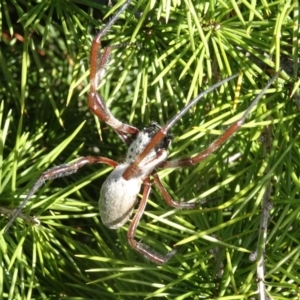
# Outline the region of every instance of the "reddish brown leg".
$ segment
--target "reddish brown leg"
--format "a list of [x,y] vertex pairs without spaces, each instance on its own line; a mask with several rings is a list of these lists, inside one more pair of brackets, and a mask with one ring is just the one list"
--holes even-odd
[[144,179],[144,186],[142,199],[139,205],[138,209],[130,226],[127,235],[130,246],[135,250],[142,254],[146,258],[158,264],[165,264],[176,252],[176,248],[164,255],[160,254],[152,249],[147,245],[141,242],[137,242],[135,239],[136,230],[140,220],[144,212],[147,202],[151,189],[151,184],[149,178]]
[[164,162],[160,167],[165,168],[186,167],[194,165],[201,162],[202,161],[216,150],[228,140],[229,140],[232,135],[237,132],[244,123],[247,116],[250,112],[246,111],[242,118],[233,124],[218,138],[212,143],[203,151],[197,155],[193,157],[189,158],[185,158],[176,160],[168,161]]
[[99,84],[105,75],[105,69],[109,61],[110,55],[112,50],[114,46],[106,47],[99,59],[99,54],[101,46],[101,40],[102,38],[108,30],[118,18],[121,12],[123,12],[130,2],[131,1],[127,1],[119,10],[99,33],[95,37],[93,41],[92,46],[90,60],[90,91],[88,95],[88,105],[90,109],[99,119],[103,121],[107,124],[112,127],[122,140],[128,144],[130,144],[130,139],[127,135],[135,135],[138,133],[138,129],[134,127],[127,124],[123,123],[114,117],[106,105],[104,99],[97,93],[97,89]]
[[175,207],[173,208],[192,209],[200,206],[203,202],[199,203],[200,202],[195,203],[181,202],[174,201],[168,192],[163,185],[157,173],[155,171],[150,175],[153,177],[157,187],[161,193],[166,203],[170,206]]
[[206,90],[202,92],[195,98],[185,107],[170,120],[166,125],[162,126],[160,130],[154,135],[151,141],[145,148],[143,151],[124,173],[123,176],[124,179],[128,180],[133,177],[138,175],[141,171],[140,165],[142,161],[152,149],[164,139],[168,132],[175,123],[185,114],[186,114],[189,109],[199,101],[207,94],[223,84],[237,77],[239,74],[235,74],[217,83],[211,87]]
[[[277,78],[282,70],[279,70],[269,81],[267,84],[257,96],[250,105],[242,117],[242,118],[233,124],[218,138],[205,150],[199,154],[192,158],[179,159],[177,160],[163,162],[159,167],[164,168],[173,168],[177,167],[190,166],[199,163],[216,150],[230,138],[234,133],[238,131],[243,124],[253,108],[257,105],[258,102],[265,92],[269,87]],[[194,105],[200,100],[209,92],[215,89],[219,86],[228,81],[238,76],[237,74],[236,74],[219,82],[200,94],[195,98],[183,109],[176,115],[165,125],[155,134],[150,143],[146,146],[144,150],[123,174],[123,178],[127,180],[135,176],[140,173],[140,164],[146,156],[166,135],[172,126]]]
[[209,146],[209,147],[197,155],[191,158],[186,158],[164,162],[161,166],[163,168],[188,167],[199,163],[216,150],[228,140],[230,139],[232,135],[236,133],[244,123],[251,111],[258,102],[268,88],[277,78],[282,70],[279,70],[271,79],[263,89],[256,97],[247,109],[241,118],[230,126],[224,133],[213,142]]
[[75,173],[79,169],[87,164],[103,163],[111,166],[116,167],[118,163],[110,159],[103,157],[98,157],[86,156],[88,157],[83,157],[72,163],[60,165],[49,169],[42,173],[33,186],[30,190],[25,199],[18,208],[11,219],[8,223],[6,227],[4,232],[7,232],[14,221],[18,216],[23,208],[24,208],[28,201],[43,184],[47,180],[49,180],[67,176]]

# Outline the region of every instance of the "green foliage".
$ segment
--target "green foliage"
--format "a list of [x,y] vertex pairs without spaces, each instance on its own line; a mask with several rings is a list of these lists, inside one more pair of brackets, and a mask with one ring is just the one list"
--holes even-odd
[[[160,194],[153,188],[146,211],[138,228],[137,238],[163,253],[177,243],[181,249],[166,265],[157,266],[143,258],[128,246],[126,235],[128,224],[116,231],[105,228],[99,218],[97,202],[100,188],[111,168],[102,165],[88,166],[71,176],[47,182],[32,199],[7,233],[0,236],[0,299],[142,299],[146,298],[191,299],[257,299],[257,276],[257,264],[249,259],[249,254],[257,250],[264,259],[266,293],[274,299],[299,299],[299,216],[300,158],[298,108],[296,99],[299,86],[299,1],[225,1],[175,0],[153,1],[134,0],[105,37],[103,44],[133,43],[127,47],[118,47],[114,50],[107,75],[98,89],[116,117],[139,128],[154,120],[163,124],[201,91],[219,80],[241,71],[239,78],[223,86],[204,99],[173,128],[174,141],[170,151],[170,158],[193,155],[204,149],[245,111],[255,95],[259,93],[275,70],[284,67],[281,77],[267,92],[238,134],[204,162],[192,168],[161,170],[159,174],[171,195],[178,201],[197,201],[212,199],[198,209],[188,211],[172,209],[164,203]],[[93,117],[85,104],[89,87],[89,54],[93,37],[115,10],[95,1],[42,1],[2,0],[0,4],[1,47],[0,52],[0,161],[1,229],[7,224],[7,217],[24,199],[28,190],[41,173],[49,167],[69,162],[80,156],[99,155],[122,161],[127,150],[111,128]],[[265,202],[272,202],[267,228],[261,228]],[[267,234],[265,238],[259,233],[265,229]],[[30,225],[39,219],[40,226]]]

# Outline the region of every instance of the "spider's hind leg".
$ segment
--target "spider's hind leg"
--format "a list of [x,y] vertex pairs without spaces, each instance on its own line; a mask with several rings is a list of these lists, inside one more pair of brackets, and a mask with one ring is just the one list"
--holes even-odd
[[151,184],[149,178],[144,179],[144,185],[143,196],[135,216],[129,228],[127,236],[128,237],[128,241],[131,247],[135,250],[142,254],[146,259],[150,260],[155,263],[160,265],[165,263],[177,252],[177,248],[175,248],[164,255],[157,252],[147,245],[141,242],[136,241],[135,238],[136,230],[139,222],[144,212],[146,205],[151,189]]

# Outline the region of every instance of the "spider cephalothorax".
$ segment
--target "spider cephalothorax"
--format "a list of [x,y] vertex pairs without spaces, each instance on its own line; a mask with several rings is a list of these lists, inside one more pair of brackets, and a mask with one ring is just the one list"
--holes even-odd
[[[129,146],[126,157],[125,162],[131,163],[141,154],[157,132],[161,129],[161,125],[160,127],[157,122],[151,122],[149,126],[144,128],[140,131],[138,133],[135,139],[134,140]],[[150,161],[152,157],[156,157],[159,152],[163,151],[167,151],[167,150],[170,145],[172,140],[172,136],[168,133],[147,155],[144,160],[146,161]]]
[[18,209],[6,227],[6,232],[31,197],[44,182],[45,180],[68,176],[87,164],[104,163],[114,168],[103,184],[100,192],[99,209],[103,224],[110,228],[115,229],[121,227],[130,217],[142,187],[142,196],[136,213],[130,225],[128,232],[128,241],[131,247],[139,252],[148,259],[156,263],[161,264],[169,260],[176,252],[176,248],[164,255],[158,253],[145,244],[135,240],[136,229],[145,209],[152,185],[151,177],[166,203],[173,207],[189,209],[199,207],[198,203],[180,202],[175,201],[164,187],[157,173],[157,168],[167,168],[188,167],[201,162],[215,151],[229,139],[244,123],[251,111],[258,102],[266,90],[275,80],[279,75],[279,70],[251,103],[240,119],[235,122],[219,137],[200,153],[192,157],[168,160],[168,148],[172,139],[168,132],[175,123],[194,105],[210,92],[227,82],[237,77],[237,74],[224,79],[198,95],[187,106],[183,108],[162,127],[153,122],[150,126],[140,131],[133,126],[123,123],[114,117],[106,105],[104,99],[98,94],[97,89],[99,83],[105,74],[105,68],[113,47],[106,47],[99,59],[99,52],[102,38],[107,31],[129,4],[130,0],[126,2],[112,18],[109,22],[94,39],[92,46],[90,64],[90,91],[88,97],[88,104],[91,111],[101,120],[111,127],[129,147],[125,160],[120,164],[113,160],[105,157],[95,157],[91,156],[83,157],[72,163],[59,166],[47,170],[39,177]]

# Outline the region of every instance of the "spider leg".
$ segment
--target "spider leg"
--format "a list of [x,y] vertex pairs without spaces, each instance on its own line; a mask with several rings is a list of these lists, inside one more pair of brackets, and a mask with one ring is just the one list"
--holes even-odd
[[224,133],[208,146],[209,147],[197,155],[193,157],[174,160],[163,162],[160,167],[165,168],[170,168],[190,166],[194,165],[199,163],[215,151],[221,146],[229,139],[230,139],[232,135],[236,133],[245,122],[245,121],[252,110],[257,104],[262,96],[263,96],[265,92],[269,87],[277,78],[282,70],[279,70],[269,81],[267,84],[252,102],[243,115],[240,119],[232,124]]
[[130,246],[135,250],[142,254],[146,258],[158,264],[164,264],[177,252],[176,248],[164,255],[161,254],[152,249],[147,245],[141,242],[137,242],[135,239],[136,230],[139,222],[144,212],[146,205],[151,189],[151,184],[148,176],[144,181],[143,195],[136,213],[130,225],[127,236]]
[[99,54],[101,46],[101,39],[118,18],[120,14],[124,11],[129,4],[131,0],[128,0],[111,19],[106,25],[94,38],[92,44],[90,60],[90,90],[88,96],[88,105],[90,109],[99,119],[103,121],[114,129],[114,130],[119,136],[126,144],[130,144],[130,139],[127,135],[135,135],[138,133],[138,129],[130,125],[123,123],[114,117],[106,105],[104,100],[101,95],[97,94],[97,88],[99,84],[105,75],[106,67],[109,61],[111,52],[114,46],[110,46],[105,48],[99,59]]
[[25,199],[17,209],[7,225],[4,232],[5,233],[8,231],[14,221],[18,216],[29,200],[35,193],[44,183],[46,180],[50,180],[70,175],[74,173],[79,169],[87,164],[103,163],[111,166],[116,167],[118,163],[110,159],[103,157],[96,157],[89,156],[85,157],[82,157],[73,163],[60,165],[49,169],[42,173],[40,177],[36,181],[32,187],[29,191]]
[[186,114],[189,109],[199,101],[207,94],[223,84],[237,77],[239,74],[235,74],[215,84],[206,90],[202,92],[172,118],[168,123],[161,127],[153,137],[151,141],[139,155],[136,159],[128,168],[124,173],[123,176],[124,179],[128,180],[133,177],[140,173],[140,169],[141,169],[140,165],[142,161],[155,146],[161,142],[166,136],[168,132],[175,123],[185,114]]
[[154,171],[151,175],[153,177],[157,187],[162,195],[166,203],[170,206],[175,207],[173,208],[192,209],[198,207],[202,204],[203,204],[203,202],[199,203],[178,202],[173,200],[171,196],[163,185],[156,171]]
[[[280,69],[269,81],[264,88],[254,100],[248,108],[240,120],[231,125],[227,130],[204,151],[192,158],[189,158],[163,162],[159,167],[166,168],[171,168],[181,166],[188,166],[196,164],[200,162],[216,150],[230,138],[244,123],[253,108],[258,102],[270,85],[276,80],[282,70]],[[176,115],[154,135],[151,141],[140,154],[136,159],[128,168],[123,174],[123,178],[127,180],[139,174],[141,169],[140,165],[143,160],[147,155],[155,146],[161,142],[171,128],[187,111],[207,94],[223,84],[238,76],[238,73],[215,84],[206,90],[202,92],[195,98],[185,107]]]

